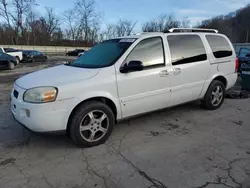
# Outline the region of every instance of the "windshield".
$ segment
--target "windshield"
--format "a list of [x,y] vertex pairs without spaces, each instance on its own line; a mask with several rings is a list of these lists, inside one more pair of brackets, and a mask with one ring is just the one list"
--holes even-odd
[[131,45],[136,39],[111,39],[113,40],[108,40],[98,44],[93,47],[69,65],[70,66],[80,67],[85,68],[100,68],[110,66],[114,64],[123,54]]

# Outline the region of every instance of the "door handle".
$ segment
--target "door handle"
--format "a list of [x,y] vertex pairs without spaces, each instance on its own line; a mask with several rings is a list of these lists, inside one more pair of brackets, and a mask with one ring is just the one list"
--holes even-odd
[[181,72],[181,68],[174,68],[173,71],[174,76],[175,75],[179,75]]
[[160,77],[165,77],[169,75],[169,72],[166,70],[164,70],[160,72]]

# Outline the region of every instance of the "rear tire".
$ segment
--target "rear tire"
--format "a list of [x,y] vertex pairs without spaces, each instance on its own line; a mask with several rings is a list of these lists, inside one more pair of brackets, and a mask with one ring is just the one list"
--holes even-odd
[[75,143],[77,146],[82,147],[91,147],[99,145],[104,143],[110,136],[112,132],[115,123],[115,119],[114,115],[112,111],[106,104],[96,101],[92,101],[84,103],[78,107],[72,116],[72,117],[69,123],[69,134],[71,138]]
[[203,100],[202,101],[202,106],[207,109],[210,110],[214,110],[220,108],[224,101],[225,95],[225,86],[222,82],[217,80],[213,80],[210,85],[207,91]]
[[13,70],[15,68],[15,64],[12,62],[8,62],[8,68],[9,70]]

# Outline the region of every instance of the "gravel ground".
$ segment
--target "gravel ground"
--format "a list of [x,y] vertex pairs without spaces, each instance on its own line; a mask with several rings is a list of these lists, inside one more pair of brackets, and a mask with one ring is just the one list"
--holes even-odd
[[93,188],[190,188],[250,188],[250,182],[250,104],[250,99],[227,99],[222,107],[216,111],[207,111],[200,108],[198,102],[191,103],[160,111],[119,123],[115,128],[111,137],[105,144],[92,148],[78,149],[67,136],[42,136],[31,133],[25,130],[17,123],[13,119],[10,111],[9,96],[14,80],[20,76],[36,70],[62,63],[66,59],[62,57],[57,57],[46,63],[24,64],[20,65],[13,71],[1,70],[0,75],[0,180],[0,188],[7,188]]

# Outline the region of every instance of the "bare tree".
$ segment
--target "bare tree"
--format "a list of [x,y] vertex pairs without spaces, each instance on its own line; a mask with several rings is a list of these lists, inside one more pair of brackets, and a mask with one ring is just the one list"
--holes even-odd
[[91,31],[98,23],[98,16],[99,16],[95,11],[95,0],[77,0],[76,5],[76,11],[80,18],[80,22],[77,33],[78,37],[81,36],[85,41],[89,41],[90,40],[89,36]]
[[7,28],[5,27],[8,31],[7,33],[7,37],[12,43],[13,45],[14,41],[12,39],[13,31],[11,23],[11,18],[9,10],[9,4],[5,1],[7,0],[1,0],[0,3],[0,17],[2,17],[7,23]]
[[8,2],[7,4],[6,0],[1,0],[0,3],[0,16],[6,20],[9,28],[11,28],[10,13],[8,9]]
[[45,19],[48,27],[47,30],[49,31],[47,31],[51,36],[53,32],[58,28],[59,24],[59,20],[55,14],[54,10],[53,9],[53,8],[46,7],[45,10],[46,8],[46,14]]
[[102,34],[103,34],[103,39],[105,39],[105,40],[117,37],[116,32],[116,26],[113,24],[110,24],[106,25],[106,27]]
[[189,21],[188,17],[187,17],[183,18],[183,20],[181,22],[181,27],[184,28],[189,28],[190,26],[190,19]]
[[26,36],[27,40],[26,39],[26,44],[35,44],[36,42],[36,38],[37,36],[34,31],[34,28],[32,27],[34,22],[38,19],[38,15],[32,10],[30,10],[30,11],[27,15],[25,23],[25,27],[27,32]]
[[64,12],[64,16],[63,20],[65,21],[66,29],[66,33],[68,37],[68,39],[70,39],[74,41],[75,39],[76,41],[76,33],[78,29],[79,21],[77,18],[74,10],[68,10]]
[[181,22],[175,19],[174,15],[170,14],[171,15],[164,14],[162,15],[161,15],[156,19],[149,21],[143,24],[142,28],[143,32],[165,32],[172,28],[177,28],[181,26],[182,25]]
[[116,34],[118,37],[127,35],[131,35],[131,34],[133,31],[135,27],[136,23],[136,21],[128,20],[123,20],[121,19],[117,22],[116,27]]
[[95,11],[95,0],[77,0],[73,9],[65,11],[64,16],[65,23],[67,27],[66,32],[67,36],[73,40],[83,40],[87,42],[92,42],[98,39],[99,32],[100,28],[100,14]]
[[109,39],[117,37],[125,36],[130,35],[134,32],[134,28],[135,28],[137,22],[136,21],[128,20],[124,20],[120,19],[116,24],[110,24],[106,25],[106,27],[102,33],[102,39]]
[[12,4],[13,4],[14,9],[13,14],[10,14],[11,18],[12,17],[14,25],[16,37],[16,40],[18,40],[18,36],[20,32],[21,36],[22,38],[24,34],[24,26],[23,28],[25,17],[30,11],[35,4],[36,6],[36,1],[34,0],[13,0]]

